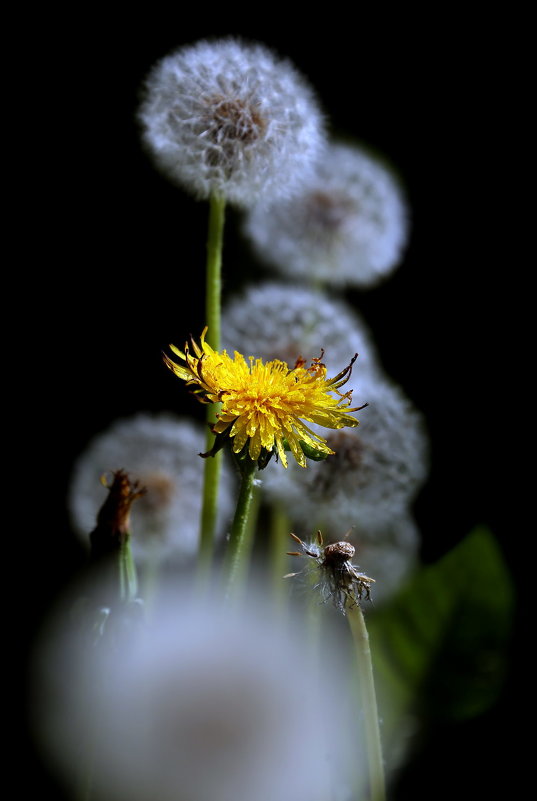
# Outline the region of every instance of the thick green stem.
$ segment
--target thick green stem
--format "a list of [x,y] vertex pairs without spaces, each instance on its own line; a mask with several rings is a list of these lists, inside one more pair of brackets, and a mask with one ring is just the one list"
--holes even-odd
[[255,472],[257,468],[257,463],[250,460],[245,460],[241,465],[242,479],[224,565],[224,577],[227,597],[232,598],[237,597],[244,583],[246,575],[246,562],[251,550],[247,545],[247,539],[248,533],[252,538],[254,531],[254,527],[248,526],[248,521],[253,495]]
[[363,614],[359,603],[347,609],[347,616],[354,641],[363,710],[369,773],[371,801],[385,801],[385,783],[377,705],[369,640],[368,634]]
[[247,580],[248,569],[250,565],[257,527],[260,503],[260,492],[257,491],[254,484],[252,491],[252,495],[250,507],[247,516],[246,527],[243,538],[242,549],[242,554],[236,579],[236,583],[239,588],[244,586]]
[[[221,273],[224,225],[225,217],[225,200],[221,197],[212,194],[210,201],[207,247],[206,276],[206,295],[205,320],[208,328],[206,340],[214,350],[220,349],[221,310]],[[200,525],[199,562],[199,576],[207,578],[212,560],[217,517],[219,481],[221,466],[221,453],[205,460],[204,470],[204,484]],[[214,424],[219,408],[219,404],[213,404],[207,407],[207,424]],[[214,436],[209,429],[206,440],[206,451],[211,450],[214,440]]]

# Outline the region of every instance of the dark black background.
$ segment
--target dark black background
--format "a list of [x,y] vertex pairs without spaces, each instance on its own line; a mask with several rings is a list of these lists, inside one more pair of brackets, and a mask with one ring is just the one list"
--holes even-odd
[[[496,203],[495,165],[502,135],[498,123],[507,113],[509,102],[492,22],[440,13],[412,18],[358,8],[354,20],[329,7],[292,23],[283,9],[258,8],[240,12],[198,10],[194,17],[153,6],[143,13],[78,12],[75,18],[43,19],[46,33],[29,56],[36,63],[24,85],[29,124],[22,133],[27,168],[14,201],[21,220],[20,246],[11,272],[22,281],[14,296],[22,352],[25,446],[18,481],[24,521],[30,513],[31,547],[24,556],[34,601],[27,609],[29,641],[49,605],[83,560],[69,527],[64,503],[72,461],[91,437],[116,418],[141,410],[177,409],[201,417],[201,412],[161,364],[161,348],[203,328],[204,248],[207,209],[160,176],[141,149],[135,115],[140,84],[152,64],[175,47],[207,36],[232,34],[264,42],[291,59],[316,89],[334,135],[353,136],[383,153],[400,172],[411,208],[412,233],[403,264],[390,280],[370,291],[347,295],[371,326],[385,367],[425,414],[432,443],[431,476],[415,507],[423,535],[422,559],[430,563],[451,548],[477,523],[487,523],[496,535],[517,582],[519,575],[519,545],[510,526],[501,380],[511,356],[499,323],[510,310],[496,270],[510,271],[498,250],[493,210]],[[512,670],[499,704],[479,720],[437,729],[402,777],[394,799],[476,797],[517,785],[508,767],[516,683],[514,674],[522,665],[522,655],[513,644]],[[229,212],[224,257],[224,296],[248,280],[263,276],[238,234],[238,214]],[[32,774],[44,789],[49,786],[39,763]]]

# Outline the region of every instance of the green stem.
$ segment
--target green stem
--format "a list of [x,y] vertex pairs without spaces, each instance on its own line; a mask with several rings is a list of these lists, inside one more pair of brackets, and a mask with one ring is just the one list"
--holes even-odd
[[271,507],[271,523],[270,538],[272,581],[272,592],[276,608],[281,611],[285,608],[285,604],[288,597],[288,588],[283,578],[286,572],[288,558],[286,553],[290,546],[289,533],[291,529],[289,519],[282,505],[276,502]]
[[206,340],[214,350],[219,350],[220,346],[221,312],[221,273],[224,223],[225,219],[225,199],[216,195],[211,195],[210,202],[207,248],[206,277],[206,324],[208,328]]
[[257,466],[256,462],[246,459],[240,466],[242,479],[229,541],[224,564],[224,572],[226,587],[226,596],[236,598],[245,580],[247,558],[250,552],[247,541],[247,535],[253,536],[254,528],[248,526],[248,521],[253,495],[255,473]]
[[347,615],[353,638],[357,662],[363,710],[369,771],[371,801],[385,801],[385,783],[377,705],[369,640],[368,634],[362,610],[358,604],[347,609]]
[[[203,583],[207,580],[210,572],[213,556],[218,506],[218,497],[221,465],[222,459],[222,451],[213,456],[205,459],[204,468],[204,476],[200,530],[200,536],[198,556],[198,574]],[[208,429],[206,440],[206,450],[210,450],[214,442],[214,435]]]
[[250,564],[255,538],[255,533],[257,529],[258,518],[261,499],[261,493],[256,490],[253,485],[251,504],[247,515],[246,528],[244,534],[242,548],[242,557],[240,561],[239,568],[236,578],[236,584],[240,587],[245,585],[247,578],[247,570]]
[[[225,218],[225,199],[216,195],[211,195],[209,203],[209,214],[206,269],[206,300],[205,313],[207,330],[206,341],[215,351],[220,349],[221,312],[221,274],[224,224]],[[221,465],[221,453],[214,457],[206,458],[204,468],[204,482],[200,528],[199,558],[198,565],[200,577],[206,579],[209,573],[213,555],[218,503],[218,493]],[[212,425],[220,408],[220,404],[213,404],[207,407],[207,424]],[[214,440],[214,436],[209,429],[206,440],[206,451],[211,450]]]
[[138,589],[137,575],[130,545],[130,537],[126,536],[120,546],[119,559],[119,575],[120,597],[121,601],[131,601],[136,598]]

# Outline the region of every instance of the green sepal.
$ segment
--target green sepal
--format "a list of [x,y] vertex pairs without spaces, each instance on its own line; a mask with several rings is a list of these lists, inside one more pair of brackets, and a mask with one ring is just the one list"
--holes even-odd
[[[307,443],[303,440],[299,440],[299,444],[302,451],[306,457],[314,461],[324,461],[329,454],[313,447]],[[283,445],[285,451],[291,451],[288,441],[284,438],[282,439]]]

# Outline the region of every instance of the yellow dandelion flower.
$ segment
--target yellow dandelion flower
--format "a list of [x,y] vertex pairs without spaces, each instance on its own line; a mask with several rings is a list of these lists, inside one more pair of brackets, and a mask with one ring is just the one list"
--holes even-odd
[[249,364],[241,353],[235,351],[232,359],[226,351],[216,353],[205,340],[207,326],[202,333],[199,345],[191,339],[192,354],[187,343],[183,352],[173,345],[169,346],[184,364],[178,364],[165,355],[164,359],[167,366],[198,393],[202,402],[220,402],[222,406],[213,429],[214,434],[224,434],[233,440],[232,450],[238,455],[248,443],[248,455],[252,461],[258,460],[264,448],[269,453],[276,449],[282,463],[286,468],[285,441],[299,464],[306,468],[305,450],[310,448],[327,456],[333,453],[324,440],[305,424],[304,420],[332,429],[358,426],[358,421],[349,414],[364,407],[350,408],[352,391],[341,393],[338,389],[348,381],[356,354],[350,364],[334,377],[327,379],[325,366],[318,357],[307,369],[304,360],[298,359],[293,369],[279,359],[263,363],[262,359],[249,356]]

